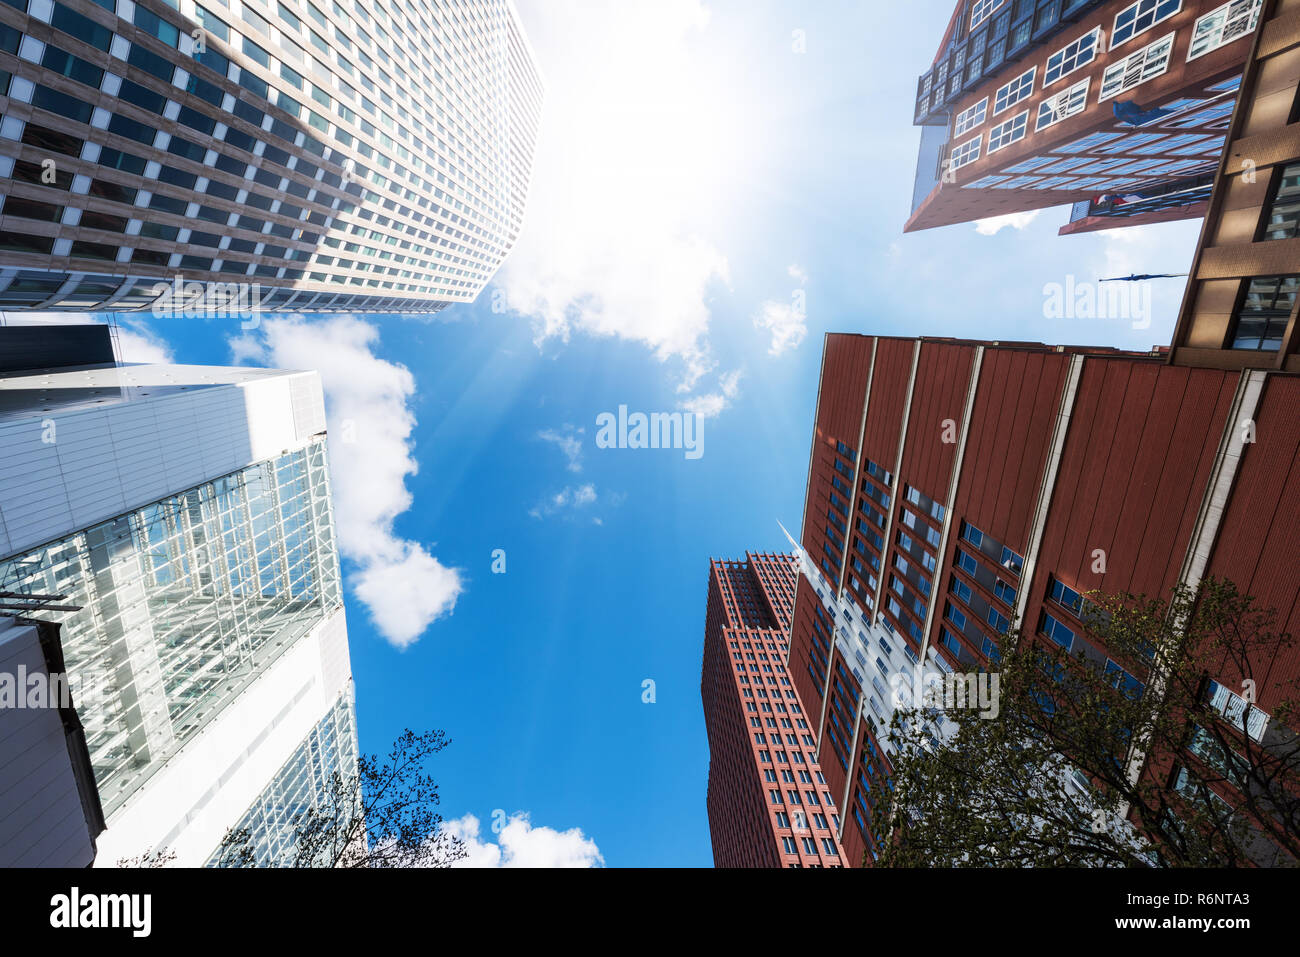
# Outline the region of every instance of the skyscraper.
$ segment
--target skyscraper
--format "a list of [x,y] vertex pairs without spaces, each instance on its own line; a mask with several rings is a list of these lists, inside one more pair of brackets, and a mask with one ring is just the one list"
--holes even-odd
[[839,867],[845,864],[836,835],[840,822],[836,806],[814,754],[815,740],[797,691],[786,672],[787,645],[798,571],[790,555],[748,553],[744,562],[711,561],[701,689],[711,754],[707,800],[715,867]]
[[[868,833],[872,780],[889,772],[890,747],[884,734],[894,710],[891,680],[916,665],[942,673],[997,661],[1003,634],[1013,620],[1043,639],[1105,661],[1105,649],[1088,645],[1081,597],[1091,590],[1165,596],[1178,581],[1194,585],[1207,576],[1226,577],[1280,615],[1279,629],[1300,627],[1300,581],[1285,572],[1300,526],[1300,376],[1261,369],[1192,368],[1170,363],[1167,349],[1144,354],[1021,343],[988,343],[832,334],[826,340],[801,542],[803,559],[790,642],[789,671],[800,697],[814,716],[818,758],[843,817],[842,841],[847,859],[856,866],[871,849]],[[1249,733],[1266,743],[1280,688],[1300,673],[1300,655],[1271,662]],[[1239,708],[1243,675],[1227,664],[1214,677],[1216,702],[1227,713]]]
[[303,311],[433,312],[475,298],[512,248],[522,224],[542,98],[540,78],[511,0],[340,3],[330,0],[11,0],[0,7],[0,175],[9,180],[0,214],[0,308],[126,311],[156,306],[169,312],[245,314],[252,309]]
[[919,80],[914,122],[923,129],[908,231],[1072,203],[1072,217],[1062,234],[1203,216],[1253,33],[1257,28],[1262,0],[959,0],[932,67]]
[[98,837],[98,864],[166,851],[184,866],[209,861],[229,827],[243,821],[253,832],[255,857],[270,864],[292,844],[292,801],[276,800],[279,815],[266,815],[267,793],[310,800],[298,767],[303,746],[310,747],[317,777],[355,767],[356,743],[347,637],[329,494],[322,393],[316,373],[169,365],[121,366],[64,355],[67,365],[0,377],[0,590],[14,596],[59,596],[57,605],[34,598],[28,616],[57,624],[61,649],[107,829]]

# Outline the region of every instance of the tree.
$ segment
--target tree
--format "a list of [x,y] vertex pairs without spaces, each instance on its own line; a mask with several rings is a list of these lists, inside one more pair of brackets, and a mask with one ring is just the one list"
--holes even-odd
[[[1269,670],[1294,641],[1274,628],[1274,617],[1229,581],[1208,578],[1195,590],[1179,585],[1167,601],[1126,594],[1082,598],[1074,609],[1086,624],[1082,640],[1063,647],[1042,636],[1011,630],[999,670],[1001,697],[996,719],[974,710],[897,710],[887,733],[895,750],[889,779],[881,775],[871,791],[872,829],[880,866],[1206,866],[1293,865],[1300,860],[1300,747],[1290,681],[1278,682]],[[1269,677],[1282,699],[1268,715],[1255,706],[1255,690]],[[1241,679],[1236,690],[1218,685],[1212,677]]]
[[290,818],[293,836],[291,856],[285,860],[261,860],[249,830],[231,830],[223,840],[218,861],[220,866],[359,867],[446,867],[467,855],[462,842],[442,829],[442,816],[434,810],[440,803],[437,785],[427,771],[426,763],[451,743],[441,730],[417,735],[408,729],[397,739],[385,762],[374,755],[360,755],[355,773],[334,772],[312,802],[296,810]]

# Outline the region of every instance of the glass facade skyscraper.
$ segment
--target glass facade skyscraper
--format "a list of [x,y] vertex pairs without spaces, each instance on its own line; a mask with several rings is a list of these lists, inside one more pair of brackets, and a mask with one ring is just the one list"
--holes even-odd
[[[316,373],[178,366],[112,366],[100,362],[0,376],[0,591],[32,603],[31,617],[55,624],[105,828],[96,838],[98,865],[162,852],[184,867],[203,865],[238,821],[254,814],[260,863],[276,863],[292,846],[292,810],[281,798],[318,785],[335,769],[347,774],[356,762],[355,722],[339,563],[331,512],[323,398]],[[305,760],[314,777],[292,770]]]
[[329,510],[323,437],[306,447],[244,469],[0,562],[0,591],[62,595],[81,611],[48,613],[61,624],[66,664],[80,684],[82,717],[103,807],[109,815],[285,650],[342,605],[339,574]]
[[0,175],[10,180],[0,213],[0,308],[125,311],[156,306],[169,282],[233,285],[262,309],[300,311],[436,312],[453,302],[472,301],[498,268],[521,230],[543,92],[532,54],[510,0],[373,0],[347,5],[327,0],[8,0],[0,8]]

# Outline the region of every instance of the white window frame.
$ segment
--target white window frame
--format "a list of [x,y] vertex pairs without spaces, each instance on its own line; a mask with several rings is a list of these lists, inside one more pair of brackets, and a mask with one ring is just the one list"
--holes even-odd
[[[1091,31],[1082,35],[1072,42],[1066,45],[1049,56],[1045,62],[1042,88],[1044,89],[1079,69],[1093,62],[1101,51],[1104,43],[1104,37],[1102,29],[1099,25]],[[1091,55],[1085,60],[1079,60],[1076,52],[1073,66],[1062,70],[1054,77],[1050,77],[1051,69],[1051,60],[1058,55],[1062,57],[1062,62],[1067,61],[1066,52],[1072,47],[1077,47],[1090,37],[1094,38]]]
[[[1033,94],[1037,71],[1036,65],[1017,76],[999,88],[995,93],[992,116],[996,116],[1015,106]],[[1013,99],[1009,99],[1002,103],[1004,93],[1009,95],[1014,88],[1022,91]],[[1028,83],[1024,84],[1026,77],[1028,77]]]
[[[954,128],[953,133],[954,137],[959,136],[982,125],[987,120],[987,107],[990,99],[986,96],[977,103],[958,113],[954,121]],[[979,119],[972,119],[977,113]]]
[[973,0],[969,30],[975,29],[986,21],[1003,6],[1006,0]]
[[1159,24],[1175,16],[1182,11],[1183,5],[1182,0],[1178,0],[1178,6],[1170,13],[1137,30],[1120,40],[1116,39],[1119,20],[1125,13],[1136,8],[1140,8],[1145,4],[1151,4],[1154,9],[1158,9],[1159,5],[1167,0],[1135,0],[1135,2],[1117,12],[1116,16],[1112,25],[1110,50],[1114,50],[1118,47],[1143,34],[1152,29]]
[[[1035,128],[1036,132],[1047,128],[1086,110],[1091,77],[1085,78],[1051,97],[1045,99],[1039,104]],[[1051,107],[1051,119],[1044,123],[1044,107]]]
[[[1098,102],[1103,102],[1127,92],[1167,72],[1172,59],[1172,54],[1176,33],[1172,32],[1107,67],[1103,75]],[[1132,83],[1126,80],[1133,66],[1139,62],[1138,79]],[[1151,62],[1157,61],[1162,56],[1163,60],[1156,72],[1147,73]],[[1121,83],[1108,91],[1113,77],[1121,77]]]
[[[1250,36],[1258,25],[1258,18],[1262,8],[1263,0],[1228,0],[1230,1],[1199,18],[1194,24],[1187,61],[1196,59],[1237,40]],[[1244,30],[1229,39],[1223,39],[1229,23],[1239,22],[1243,13],[1248,9],[1244,4],[1249,4],[1248,24]],[[1214,38],[1209,45],[1197,51],[1197,42],[1208,37]],[[1235,21],[1232,7],[1238,7]],[[1217,24],[1213,21],[1221,15],[1222,19]]]
[[[1028,119],[1029,111],[1026,110],[990,129],[989,138],[988,156],[1010,146],[1024,138],[1028,131]],[[1018,124],[1020,128],[1019,135],[1013,135],[1008,139],[996,145],[995,142],[1003,131],[1013,130]]]

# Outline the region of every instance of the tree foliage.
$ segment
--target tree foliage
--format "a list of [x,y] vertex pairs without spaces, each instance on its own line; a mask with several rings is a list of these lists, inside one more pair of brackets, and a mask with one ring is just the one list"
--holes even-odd
[[266,860],[248,829],[231,830],[223,841],[219,861],[220,866],[269,866],[351,868],[446,867],[467,855],[462,842],[442,829],[443,819],[436,809],[440,802],[437,785],[427,769],[428,761],[451,743],[442,730],[416,734],[408,729],[397,740],[385,761],[372,754],[359,756],[355,773],[334,772],[311,803],[297,809],[291,816],[292,849],[287,859]]
[[[1226,580],[1206,579],[1196,591],[1179,585],[1168,600],[1131,595],[1091,596],[1079,609],[1087,628],[1069,651],[1040,635],[1010,632],[999,670],[1001,698],[997,717],[990,720],[975,710],[897,711],[886,734],[894,747],[891,776],[879,775],[870,795],[878,866],[1290,866],[1300,859],[1300,748],[1290,682],[1279,682],[1269,671],[1294,640],[1275,629],[1275,617]],[[1254,693],[1268,678],[1283,696],[1267,715],[1256,707]],[[1215,688],[1213,676],[1236,682],[1233,688]]]

